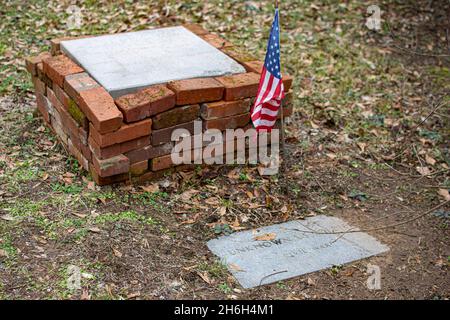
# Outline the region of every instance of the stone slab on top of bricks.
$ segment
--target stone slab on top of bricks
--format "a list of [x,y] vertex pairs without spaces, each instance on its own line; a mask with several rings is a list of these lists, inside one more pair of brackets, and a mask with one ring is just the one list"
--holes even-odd
[[200,37],[183,27],[179,26],[111,35],[107,35],[82,39],[70,40],[61,42],[61,50],[79,64],[115,98],[151,85],[165,83],[170,81],[193,78],[218,76],[241,73],[245,72],[245,68]]

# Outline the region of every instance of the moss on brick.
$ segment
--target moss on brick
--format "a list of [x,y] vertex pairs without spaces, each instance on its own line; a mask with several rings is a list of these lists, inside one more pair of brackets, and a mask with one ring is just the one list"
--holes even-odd
[[80,109],[73,99],[69,99],[68,111],[76,122],[80,124],[81,126],[84,124],[86,117],[82,111]]

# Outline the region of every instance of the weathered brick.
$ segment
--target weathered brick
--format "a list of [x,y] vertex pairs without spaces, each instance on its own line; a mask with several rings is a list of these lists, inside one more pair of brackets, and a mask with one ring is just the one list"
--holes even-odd
[[[286,105],[288,106],[283,106],[283,116],[284,118],[289,117],[293,114],[293,106],[291,105]],[[279,112],[277,118],[277,119],[281,119],[281,112]]]
[[204,35],[208,34],[208,31],[204,29],[201,25],[193,23],[188,23],[190,24],[183,24],[182,26],[192,32],[197,35]]
[[88,171],[89,169],[89,164],[88,160],[84,157],[82,153],[74,144],[71,139],[68,139],[68,151],[76,158],[79,163],[83,168],[84,169]]
[[96,184],[101,186],[124,182],[128,180],[130,177],[129,172],[113,176],[105,177],[101,177],[96,170],[94,166],[95,165],[90,164],[89,168],[93,179],[96,183]]
[[92,160],[96,171],[100,177],[107,177],[129,172],[130,164],[128,158],[123,155],[119,155],[114,157],[107,159],[102,160],[97,158],[94,156]]
[[28,72],[33,76],[37,76],[37,65],[42,62],[43,59],[49,58],[52,56],[47,52],[43,52],[45,53],[40,53],[40,54],[36,56],[30,57],[25,58],[25,65]]
[[81,126],[79,128],[79,132],[80,140],[83,144],[87,146],[88,145],[89,131],[89,126],[87,129]]
[[61,87],[55,84],[53,84],[53,90],[55,94],[58,99],[63,105],[67,110],[68,108],[70,99],[71,99],[64,91]]
[[292,98],[293,100],[293,91],[291,90],[285,93],[285,98],[283,100],[283,106],[288,106],[292,104],[293,103]]
[[127,141],[133,140],[141,137],[150,135],[151,131],[151,119],[147,119],[142,121],[130,124],[124,124],[121,128],[116,131],[104,134],[99,133],[94,127],[92,123],[90,123],[90,130],[89,128],[90,135],[102,148]]
[[37,64],[37,72],[38,78],[44,82],[46,86],[52,88],[53,84],[52,80],[44,73],[43,64],[42,62]]
[[246,68],[247,72],[253,72],[259,74],[261,74],[264,64],[264,61],[254,60],[255,61],[242,62],[243,66]]
[[141,120],[159,113],[169,110],[175,106],[175,94],[164,85],[155,85],[135,93],[122,96],[115,100],[116,104],[123,113],[125,122],[129,123]]
[[52,127],[57,135],[60,141],[66,146],[67,146],[68,140],[68,135],[64,132],[62,124],[61,119],[58,119],[58,117],[54,117],[53,115],[49,118],[51,118],[51,123]]
[[48,58],[43,60],[43,64],[44,72],[52,81],[61,87],[63,87],[64,82],[64,78],[69,75],[83,72],[84,70],[69,58],[64,55],[59,55],[57,56]]
[[174,166],[173,162],[172,161],[170,153],[169,155],[167,155],[155,158],[151,160],[151,167],[152,171],[157,171],[169,168]]
[[115,131],[121,127],[123,118],[122,114],[115,104],[113,99],[103,87],[98,87],[80,92],[80,102],[78,105],[83,112],[92,124],[95,129],[100,133],[107,133]]
[[226,47],[221,50],[223,52],[238,62],[243,64],[247,62],[258,60],[256,57],[252,55],[238,47],[232,46],[234,47]]
[[32,80],[33,85],[35,89],[35,93],[40,93],[44,95],[46,95],[46,86],[44,82],[42,81],[37,77],[33,77]]
[[130,151],[124,154],[129,158],[131,164],[132,163],[141,162],[145,160],[154,159],[152,158],[158,157],[172,153],[173,143],[169,142],[164,144],[156,146],[149,145],[142,148]]
[[69,98],[67,110],[69,113],[78,124],[86,130],[88,130],[89,126],[89,121],[87,117],[81,110],[74,100],[70,98]]
[[176,96],[176,104],[181,105],[194,104],[202,102],[207,102],[220,100],[223,96],[224,88],[222,84],[213,78],[195,78],[191,79],[172,81],[167,84],[167,85],[171,90],[175,92]]
[[113,157],[117,155],[126,153],[136,149],[140,149],[150,144],[150,136],[146,136],[129,141],[112,145],[107,147],[101,148],[97,142],[90,136],[88,140],[90,148],[97,158],[101,159],[105,159]]
[[286,92],[289,91],[292,86],[293,81],[293,77],[291,75],[287,74],[284,74],[282,75],[283,79],[284,88]]
[[155,130],[174,126],[181,123],[185,123],[197,119],[199,115],[200,110],[200,106],[197,104],[193,105],[189,105],[175,108],[157,115],[152,118],[152,125]]
[[65,77],[64,87],[64,91],[73,99],[79,104],[81,98],[80,93],[84,91],[100,87],[98,83],[86,73],[80,73],[69,75]]
[[239,74],[215,78],[225,86],[225,93],[224,100],[228,101],[241,99],[256,96],[259,85],[260,75],[255,73],[242,73],[244,74]]
[[148,160],[144,161],[143,161],[131,164],[130,167],[130,172],[132,176],[137,176],[141,175],[147,171],[149,166],[149,164]]
[[218,129],[222,131],[228,129],[242,128],[243,127],[249,123],[250,119],[250,115],[248,112],[247,114],[243,114],[231,116],[230,117],[208,120],[204,121],[203,124],[205,130],[208,129]]
[[173,131],[177,129],[187,129],[192,136],[194,133],[194,121],[190,122],[181,124],[175,126],[152,131],[152,145],[156,146],[165,143],[171,142],[171,136]]
[[57,111],[61,118],[62,126],[63,130],[67,133],[72,140],[76,147],[80,148],[80,144],[81,142],[79,136],[79,125],[71,116],[63,106],[61,102],[57,98],[54,92],[49,87],[47,91],[48,93],[48,98],[53,106]]
[[233,44],[224,39],[219,36],[215,34],[205,34],[200,36],[202,38],[211,45],[217,48],[217,49],[221,49],[234,46],[233,45]]
[[221,101],[209,103],[202,104],[201,109],[201,117],[206,120],[221,118],[239,114],[248,113],[250,109],[251,103],[251,99],[241,99],[243,100],[229,101]]
[[36,101],[37,107],[44,119],[49,125],[50,123],[50,118],[49,109],[48,105],[50,104],[49,100],[41,93],[37,92],[36,95]]

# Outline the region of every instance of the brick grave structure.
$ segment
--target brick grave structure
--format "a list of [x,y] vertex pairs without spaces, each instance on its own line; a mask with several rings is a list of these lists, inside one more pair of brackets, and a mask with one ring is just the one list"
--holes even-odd
[[[45,122],[52,130],[71,155],[76,158],[82,167],[90,172],[96,184],[103,185],[132,180],[138,182],[158,178],[181,169],[193,169],[190,165],[173,165],[170,154],[175,143],[170,140],[173,129],[184,128],[194,134],[194,121],[202,121],[203,130],[215,128],[221,130],[251,127],[250,108],[257,91],[263,62],[216,35],[208,32],[198,25],[192,24],[180,27],[155,29],[165,34],[154,33],[150,30],[120,34],[125,36],[115,45],[116,35],[89,37],[55,39],[51,41],[51,52],[26,59],[26,67],[31,74],[36,96],[37,108]],[[173,33],[183,45],[188,42],[186,52],[181,51],[182,57],[170,57],[180,52],[169,46],[161,49],[161,54],[146,43],[168,36],[167,33]],[[292,114],[291,91],[292,77],[284,73],[283,80],[287,94],[284,103],[284,116],[288,117]],[[136,36],[148,36],[139,48],[133,47]],[[111,54],[100,52],[102,42],[113,47]],[[102,64],[102,54],[106,56],[118,54],[114,61]],[[123,66],[122,55],[131,61],[129,68]],[[199,48],[197,56],[182,58],[192,52]],[[149,61],[140,65],[140,54]],[[187,63],[192,60],[194,65],[190,69]],[[160,61],[166,57],[175,60]],[[175,48],[181,43],[173,43]]]

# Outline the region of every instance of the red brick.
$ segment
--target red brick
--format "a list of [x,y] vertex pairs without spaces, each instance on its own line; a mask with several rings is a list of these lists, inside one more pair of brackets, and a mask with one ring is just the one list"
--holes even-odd
[[123,113],[125,122],[129,123],[141,120],[159,113],[169,110],[175,106],[175,94],[164,85],[155,85],[135,93],[122,96],[115,100],[116,104]]
[[114,157],[107,159],[102,160],[98,159],[94,156],[92,160],[96,171],[100,177],[107,177],[129,172],[130,164],[128,158],[123,155],[119,155]]
[[143,161],[131,164],[130,167],[130,172],[132,176],[137,176],[141,175],[147,171],[149,166],[149,164],[148,160],[144,161]]
[[52,80],[44,73],[43,64],[42,62],[37,64],[37,72],[38,78],[44,82],[46,86],[52,88],[53,84]]
[[174,126],[181,123],[185,123],[197,119],[199,115],[200,110],[200,106],[197,104],[193,105],[189,105],[175,108],[165,112],[159,114],[152,118],[153,126],[155,130]]
[[255,97],[259,86],[260,75],[255,73],[242,73],[244,74],[239,74],[215,78],[225,86],[225,95],[224,100],[228,101],[241,99],[251,97]]
[[43,117],[46,122],[50,124],[50,116],[48,110],[48,104],[50,103],[48,99],[41,93],[37,92],[36,95],[36,99],[37,107]]
[[203,122],[205,131],[207,129],[218,129],[222,131],[228,129],[242,128],[243,127],[249,123],[250,119],[250,114],[248,113],[244,114],[232,116],[229,117],[210,120],[207,120]]
[[291,75],[287,74],[282,74],[283,82],[285,91],[287,92],[292,86],[293,81],[293,77]]
[[256,57],[242,50],[241,48],[232,46],[234,47],[226,47],[220,50],[238,62],[242,64],[246,62],[254,61],[258,60]]
[[51,57],[50,53],[46,52],[42,53],[40,53],[40,54],[36,56],[30,57],[25,58],[25,64],[27,71],[31,73],[32,76],[37,76],[37,65],[42,62],[43,59],[49,58]]
[[207,102],[220,100],[223,96],[224,88],[222,84],[213,78],[195,78],[191,79],[181,80],[169,82],[167,86],[176,93],[176,104],[181,105],[194,104],[202,102]]
[[151,119],[147,119],[136,123],[129,124],[125,124],[119,129],[117,131],[104,134],[99,133],[94,127],[92,123],[90,125],[90,130],[89,128],[90,135],[98,144],[101,148],[128,141],[133,140],[141,137],[150,135],[151,131]]
[[[283,106],[283,116],[284,118],[289,117],[293,114],[293,106],[291,105],[287,105],[289,106]],[[281,112],[279,112],[277,118],[277,119],[281,119]]]
[[175,126],[157,130],[153,130],[152,135],[152,145],[159,145],[165,143],[171,142],[171,136],[173,131],[177,129],[187,129],[192,136],[194,133],[194,121],[190,122],[181,124]]
[[72,139],[72,142],[79,148],[80,141],[79,134],[79,126],[77,123],[66,110],[61,103],[57,98],[54,92],[49,87],[47,91],[48,93],[48,98],[52,104],[56,109],[60,116],[62,121],[63,129]]
[[53,84],[53,90],[55,94],[58,99],[63,105],[66,109],[68,109],[69,103],[71,98],[66,94],[62,88],[55,84]]
[[46,86],[44,82],[42,81],[37,77],[33,77],[32,80],[33,85],[35,89],[35,93],[40,93],[44,95],[46,95]]
[[100,87],[98,83],[86,73],[84,72],[66,76],[64,84],[64,91],[73,99],[79,104],[81,97],[80,93],[84,91]]
[[80,140],[83,144],[87,146],[88,144],[89,132],[88,134],[89,126],[87,130],[84,128],[80,126],[79,128],[79,132]]
[[172,163],[171,154],[155,158],[151,160],[151,167],[152,171],[157,171],[165,169],[167,169],[174,166],[173,161]]
[[123,118],[122,114],[115,104],[113,99],[103,87],[98,87],[80,92],[80,101],[79,106],[81,110],[86,116],[92,124],[95,129],[100,133],[107,133],[115,131],[121,127],[123,122]]
[[129,159],[131,163],[141,162],[145,160],[154,159],[152,158],[163,156],[171,153],[174,145],[170,142],[164,144],[156,146],[151,146],[151,145],[141,148],[125,153],[125,154]]
[[192,32],[197,35],[204,35],[208,34],[208,31],[204,29],[201,25],[193,23],[188,23],[190,24],[183,24],[182,26]]
[[255,61],[251,61],[245,62],[242,63],[245,68],[246,68],[247,72],[253,72],[259,74],[260,75],[264,65],[264,61],[260,61],[256,60]]
[[90,171],[94,181],[96,182],[96,184],[101,186],[124,182],[128,180],[130,178],[129,173],[125,173],[113,176],[105,177],[101,177],[98,173],[95,168],[91,163],[90,166]]
[[200,36],[211,45],[217,48],[217,49],[221,49],[234,46],[233,45],[233,44],[227,41],[219,36],[215,34],[206,34]]
[[201,109],[201,115],[203,119],[207,120],[221,118],[239,114],[248,113],[250,109],[251,103],[251,99],[241,99],[243,100],[231,101],[221,101],[209,103],[202,104]]
[[107,147],[101,148],[97,142],[90,136],[88,141],[90,148],[97,158],[101,159],[105,159],[110,158],[117,155],[126,153],[136,149],[140,149],[150,144],[150,136],[146,136],[129,141],[112,145]]
[[51,118],[51,123],[52,127],[57,135],[59,140],[67,147],[68,139],[69,138],[67,134],[63,129],[63,126],[60,118],[59,120],[57,115],[57,117],[53,117],[53,115],[49,118]]
[[293,97],[293,91],[291,90],[285,93],[285,98],[283,100],[283,106],[285,106],[285,107],[290,105],[294,102],[292,101]]
[[44,72],[52,81],[61,87],[63,87],[64,82],[64,78],[68,75],[79,73],[83,72],[84,70],[69,58],[64,55],[60,55],[48,58],[43,60],[43,64]]
[[79,163],[84,169],[88,171],[89,169],[89,163],[87,159],[85,158],[81,152],[75,145],[70,138],[69,140],[68,138],[68,149],[71,154],[76,158]]

